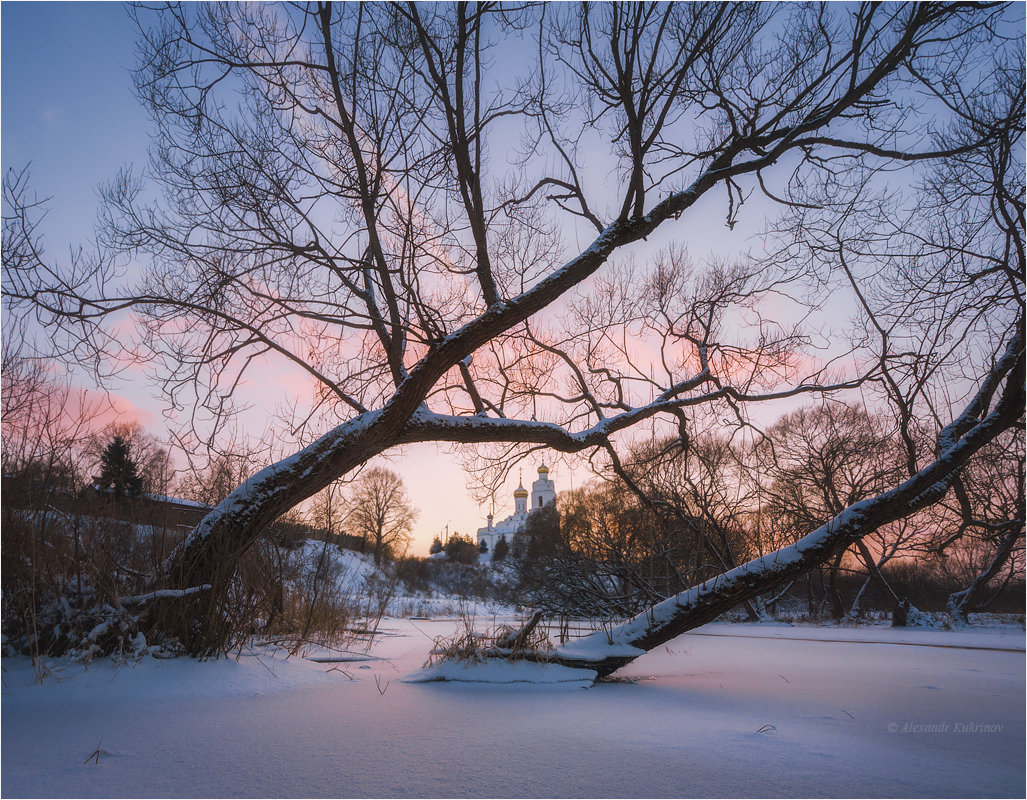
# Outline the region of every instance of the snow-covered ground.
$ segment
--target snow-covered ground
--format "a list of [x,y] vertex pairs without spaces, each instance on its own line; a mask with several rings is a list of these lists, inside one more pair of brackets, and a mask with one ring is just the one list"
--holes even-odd
[[[435,636],[455,630],[456,620],[388,620],[369,653],[334,654],[338,662],[242,653],[238,661],[144,660],[137,666],[114,669],[109,663],[70,667],[36,685],[28,659],[3,659],[1,794],[14,796],[309,796],[502,796],[597,797],[730,796],[1025,796],[1025,665],[1023,629],[1017,628],[953,631],[712,624],[640,658],[622,672],[627,680],[582,688],[581,682],[414,683],[401,680],[421,670]],[[485,679],[522,681],[538,675],[530,669],[478,668]]]
[[388,595],[386,613],[396,617],[429,617],[469,615],[479,617],[514,613],[514,609],[493,600],[465,597],[440,591],[409,591],[400,581],[391,592],[380,592],[374,588],[388,583],[390,579],[388,574],[375,566],[372,555],[337,548],[329,545],[326,549],[321,541],[303,540],[295,550],[288,552],[287,557],[304,562],[307,573],[312,574],[322,552],[332,567],[333,579],[343,594],[354,600],[357,607],[373,605],[379,594]]

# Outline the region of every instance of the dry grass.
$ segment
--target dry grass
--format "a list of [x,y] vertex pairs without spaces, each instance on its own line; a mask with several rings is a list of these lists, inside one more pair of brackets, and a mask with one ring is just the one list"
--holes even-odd
[[227,594],[215,602],[202,588],[184,597],[155,597],[157,569],[184,534],[102,518],[54,511],[5,510],[1,511],[3,531],[0,572],[5,651],[31,655],[40,681],[48,675],[47,658],[62,657],[86,660],[110,653],[127,662],[148,653],[166,658],[186,651],[182,643],[166,639],[159,631],[184,630],[200,615],[217,644],[206,649],[205,655],[217,657],[261,639],[277,641],[294,653],[308,646],[330,646],[351,642],[354,629],[376,629],[394,590],[395,580],[377,584],[356,597],[350,592],[332,545],[289,552],[265,538],[243,555],[229,581]]
[[[500,658],[512,661],[525,658],[535,661],[546,661],[553,650],[547,629],[541,626],[534,627],[527,635],[517,636],[518,631],[506,625],[493,626],[482,631],[475,630],[475,621],[472,616],[464,614],[456,631],[448,636],[436,637],[424,667],[429,667],[443,662],[454,661],[470,663],[483,663],[489,659]],[[517,644],[512,647],[503,647],[502,643],[517,638]]]
[[121,602],[148,589],[154,565],[173,544],[174,536],[158,536],[152,529],[140,529],[117,521],[55,511],[26,511],[5,508],[2,513],[3,536],[0,545],[0,581],[2,585],[3,630],[9,647],[40,660],[44,655],[58,656],[70,653],[86,659],[98,652],[130,652],[138,641],[134,615]]

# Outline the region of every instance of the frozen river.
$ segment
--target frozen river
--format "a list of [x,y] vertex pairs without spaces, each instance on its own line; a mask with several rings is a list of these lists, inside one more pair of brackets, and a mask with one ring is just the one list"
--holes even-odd
[[398,680],[422,667],[434,636],[454,629],[454,621],[385,620],[386,633],[370,651],[378,660],[331,664],[244,654],[238,662],[154,661],[116,671],[107,664],[63,669],[59,681],[33,685],[27,660],[5,658],[2,708],[2,792],[4,796],[133,797],[161,796],[706,797],[733,796],[1025,796],[1025,661],[1023,630],[944,632],[711,624],[639,659],[621,673],[627,680],[584,688],[567,684],[410,684]]

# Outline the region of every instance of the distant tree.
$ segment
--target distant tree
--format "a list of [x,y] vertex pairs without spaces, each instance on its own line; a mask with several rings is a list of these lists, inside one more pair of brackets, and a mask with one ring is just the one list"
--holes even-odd
[[257,453],[253,446],[236,435],[232,435],[219,443],[217,452],[206,452],[205,458],[192,456],[188,444],[184,448],[188,462],[188,468],[175,491],[182,497],[210,506],[216,506],[237,486],[256,471]]
[[665,548],[656,547],[655,536],[661,527],[658,522],[625,487],[617,483],[588,486],[568,493],[561,504],[560,521],[561,538],[574,553],[601,566],[617,593],[626,598],[634,596],[640,591],[648,591],[653,582],[654,555]]
[[435,536],[429,549],[429,555],[435,555],[439,553],[443,552],[443,545],[441,540],[439,536]]
[[326,540],[337,536],[343,532],[343,524],[346,514],[346,509],[342,494],[340,482],[334,482],[314,496],[308,515],[308,521],[315,528],[323,532]]
[[351,496],[352,508],[349,515],[350,529],[373,548],[375,563],[380,565],[382,558],[404,547],[409,540],[412,527],[418,512],[409,502],[402,480],[396,473],[381,467],[372,467],[363,473],[354,486]]
[[930,546],[940,557],[953,550],[938,562],[945,571],[954,573],[953,578],[965,587],[949,596],[945,607],[955,625],[967,625],[969,612],[986,610],[1011,580],[1024,574],[1023,560],[1025,525],[1024,509],[1027,496],[1025,491],[1024,434],[1022,429],[1015,429],[989,443],[982,451],[984,457],[971,464],[955,485],[954,497],[941,505],[955,521],[949,521],[944,536]]
[[14,330],[4,335],[0,376],[0,408],[3,434],[0,440],[0,459],[5,480],[13,479],[18,488],[4,498],[20,507],[33,507],[52,502],[52,494],[75,492],[92,470],[86,471],[82,458],[86,443],[98,417],[106,410],[100,401],[92,400],[83,392],[74,392],[69,382],[55,379],[40,361],[23,357],[19,330]]
[[127,497],[137,497],[141,495],[143,487],[142,480],[138,473],[138,468],[131,455],[128,442],[120,435],[115,435],[101,453],[101,473],[96,479],[96,487],[102,491],[109,491],[117,501]]
[[471,564],[477,563],[479,553],[478,546],[469,537],[463,536],[458,533],[454,533],[448,540],[445,545],[444,549],[448,559],[462,563]]
[[478,549],[479,553],[484,554],[488,553],[488,544],[483,538],[478,545]]
[[518,559],[534,561],[553,555],[564,549],[560,531],[560,514],[554,505],[550,504],[530,512],[523,528],[514,535],[512,550],[513,556]]
[[640,488],[652,507],[661,517],[663,524],[650,526],[652,541],[645,543],[656,552],[671,559],[674,570],[687,585],[694,585],[789,542],[780,537],[768,543],[768,536],[759,528],[755,492],[750,483],[741,448],[716,431],[690,430],[686,441],[674,437],[635,447],[631,453],[630,478],[634,486]]
[[137,422],[117,422],[95,432],[86,444],[84,456],[95,466],[102,469],[103,453],[115,437],[120,439],[131,454],[131,458],[140,481],[140,493],[167,495],[170,491],[173,471],[169,452],[160,439],[147,431]]
[[[769,429],[763,447],[757,448],[758,470],[765,479],[766,508],[776,527],[797,539],[810,529],[824,524],[861,498],[881,492],[901,479],[903,468],[898,436],[885,419],[871,415],[861,408],[835,404],[802,408],[783,417]],[[892,603],[895,624],[904,625],[907,613],[905,602],[889,585],[880,570],[903,542],[895,540],[901,527],[883,525],[875,532],[881,555],[874,556],[861,538],[851,548],[867,570],[868,577]],[[838,585],[847,548],[839,548],[827,565],[827,586],[832,616],[838,620],[845,614],[846,608]]]
[[[525,603],[549,616],[585,616],[611,619],[636,613],[657,599],[637,577],[638,573],[620,552],[604,548],[589,540],[589,525],[574,508],[575,492],[561,495],[561,511],[551,504],[530,512],[523,529],[515,535],[512,550],[520,595]],[[577,503],[599,501],[603,493],[598,491],[589,498],[577,497]],[[609,509],[609,517],[617,517],[616,509]]]
[[497,540],[493,552],[492,561],[501,561],[505,559],[509,553],[510,549],[509,545],[506,540],[505,535],[501,534]]

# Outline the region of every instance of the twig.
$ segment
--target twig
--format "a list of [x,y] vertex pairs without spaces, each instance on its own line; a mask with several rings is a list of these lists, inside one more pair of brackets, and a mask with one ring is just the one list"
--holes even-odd
[[[246,645],[247,649],[250,651],[250,655],[252,655],[272,676],[277,678],[277,676],[271,669],[268,665],[263,662],[251,646]],[[240,652],[241,654],[241,647]]]
[[351,681],[355,681],[355,679],[350,673],[343,669],[337,666],[329,668],[326,672],[337,671],[341,672],[344,675]]
[[100,755],[112,755],[107,751],[102,749],[102,737],[98,743],[97,747],[87,758],[83,763],[83,765],[87,764],[91,759],[94,760],[94,764],[98,764]]

